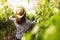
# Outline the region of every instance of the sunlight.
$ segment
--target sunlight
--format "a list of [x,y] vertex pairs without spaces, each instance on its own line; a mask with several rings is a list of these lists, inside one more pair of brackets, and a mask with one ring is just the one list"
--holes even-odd
[[39,26],[35,25],[35,26],[31,32],[32,34],[36,34],[38,32],[39,28]]
[[[35,14],[35,11],[34,10],[38,9],[37,8],[37,4],[39,0],[32,0],[34,1],[30,0],[30,3],[28,3],[28,0],[8,0],[8,2],[12,7],[12,8],[14,11],[15,12],[17,8],[15,7],[20,6],[26,7],[25,8],[27,12],[27,13],[31,13]],[[30,11],[31,9],[32,11]]]

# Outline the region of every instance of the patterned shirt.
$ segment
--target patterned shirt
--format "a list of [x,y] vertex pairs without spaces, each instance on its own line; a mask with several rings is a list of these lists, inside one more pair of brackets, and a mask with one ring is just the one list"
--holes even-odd
[[22,24],[17,24],[16,22],[16,18],[14,18],[11,16],[8,18],[13,21],[15,25],[17,30],[16,35],[17,38],[20,39],[24,36],[25,32],[30,28],[28,27],[33,27],[31,26],[35,24],[35,21],[33,22],[27,19],[26,18],[26,22],[24,24],[22,21]]

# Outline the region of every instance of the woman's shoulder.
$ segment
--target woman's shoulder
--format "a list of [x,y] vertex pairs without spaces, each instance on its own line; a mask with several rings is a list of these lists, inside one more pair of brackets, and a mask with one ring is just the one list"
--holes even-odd
[[35,23],[33,21],[26,19],[26,23],[29,24],[29,25]]
[[31,20],[26,19],[26,21],[27,23],[32,22]]

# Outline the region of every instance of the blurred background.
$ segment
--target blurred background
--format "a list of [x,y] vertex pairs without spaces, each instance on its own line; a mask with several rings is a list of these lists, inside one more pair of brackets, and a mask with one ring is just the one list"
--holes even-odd
[[14,40],[16,32],[16,29],[14,23],[8,19],[10,15],[11,15],[15,12],[17,12],[15,11],[21,7],[19,6],[21,6],[25,7],[26,11],[27,15],[26,13],[26,18],[32,21],[36,19],[37,19],[37,21],[35,26],[32,30],[31,28],[31,31],[28,31],[22,38],[22,40],[60,40],[60,0],[0,0],[0,40]]

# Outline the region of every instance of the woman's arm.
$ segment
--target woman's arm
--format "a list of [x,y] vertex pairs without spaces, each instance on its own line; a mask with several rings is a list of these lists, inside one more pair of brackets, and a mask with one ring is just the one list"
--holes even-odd
[[35,21],[26,20],[28,21],[29,28],[28,31],[31,31],[34,27],[36,23]]
[[36,19],[32,22],[35,23],[37,22],[37,19]]
[[15,14],[14,14],[10,16],[9,19],[10,20],[15,21],[17,19],[12,16],[17,15]]

